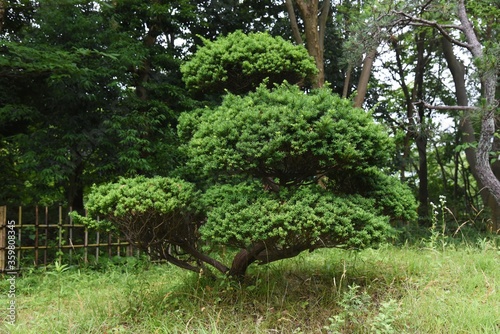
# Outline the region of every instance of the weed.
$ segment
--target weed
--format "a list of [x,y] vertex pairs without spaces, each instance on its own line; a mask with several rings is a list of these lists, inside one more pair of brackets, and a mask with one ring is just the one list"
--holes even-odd
[[55,276],[57,281],[57,295],[58,305],[57,309],[58,319],[56,320],[60,321],[61,300],[61,296],[63,292],[63,286],[61,283],[61,278],[62,274],[70,268],[67,264],[62,264],[58,261],[55,261],[53,268],[53,271],[49,272],[49,274]]
[[402,314],[399,309],[397,302],[393,299],[381,303],[380,309],[373,314],[374,303],[371,296],[365,290],[360,293],[360,286],[356,285],[350,285],[339,302],[342,311],[329,319],[330,324],[324,327],[330,334],[353,333],[365,333],[389,334],[398,332],[392,325]]
[[[432,202],[430,203],[433,209],[433,213],[431,217],[432,225],[430,229],[431,234],[429,238],[427,243],[427,247],[434,250],[440,246],[441,250],[444,251],[447,245],[446,234],[446,214],[447,209],[446,204],[446,197],[440,194],[439,198],[440,202],[439,205],[436,205]],[[442,225],[441,226],[441,230],[438,230],[438,224]]]

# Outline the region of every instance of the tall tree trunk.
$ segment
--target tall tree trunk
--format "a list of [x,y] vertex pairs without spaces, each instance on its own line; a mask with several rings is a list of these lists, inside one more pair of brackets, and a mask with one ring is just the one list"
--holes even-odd
[[297,45],[302,45],[303,41],[301,35],[298,25],[292,0],[286,0],[286,6],[290,21],[292,33],[293,38]]
[[350,84],[352,73],[353,67],[351,63],[349,63],[346,71],[346,75],[344,81],[343,91],[342,96],[343,98],[347,98],[350,88]]
[[[492,148],[495,130],[495,111],[496,107],[495,96],[496,88],[498,77],[495,69],[482,70],[481,76],[483,91],[483,96],[486,102],[484,108],[481,123],[481,131],[477,149],[476,166],[478,178],[481,182],[489,191],[494,198],[497,205],[500,204],[500,182],[494,174],[489,161],[489,154]],[[483,56],[483,48],[474,30],[472,23],[469,21],[466,10],[464,0],[459,0],[458,5],[458,16],[462,26],[469,47],[468,47],[474,58],[482,60]],[[494,229],[498,231],[498,226],[495,222]]]
[[[419,182],[419,196],[418,194],[419,204],[418,212],[420,218],[424,223],[428,221],[429,215],[429,206],[428,177],[427,154],[427,144],[428,140],[425,110],[425,107],[420,103],[418,107],[419,124],[418,129],[415,129],[415,142],[417,147],[419,159],[419,168],[418,172]],[[412,101],[420,101],[424,100],[424,75],[427,59],[425,56],[425,41],[426,35],[425,30],[416,35],[417,55],[417,63],[415,69],[415,83],[414,85]]]
[[354,107],[358,107],[361,108],[364,102],[366,95],[369,81],[374,61],[377,55],[377,49],[373,49],[364,57],[362,69],[357,88],[357,94],[354,103]]
[[[323,48],[326,24],[329,12],[330,2],[329,0],[323,2],[323,5],[320,13],[319,6],[319,0],[296,0],[297,6],[304,22],[305,35],[306,39],[306,47],[310,56],[314,58],[318,72],[313,81],[313,88],[322,87],[325,79],[324,68],[324,52]],[[290,14],[293,10],[288,0],[287,3],[287,9],[289,13],[293,32],[295,40],[298,41],[297,32],[293,31],[295,22],[292,21],[295,15]]]
[[319,47],[321,54],[324,55],[324,43],[326,31],[326,24],[328,20],[330,7],[330,0],[324,0],[322,5],[320,11],[318,18],[318,30],[319,38],[318,36]]
[[411,151],[410,143],[412,138],[414,135],[415,123],[413,115],[414,115],[414,108],[409,88],[406,83],[406,78],[403,64],[401,58],[401,48],[398,43],[397,39],[392,39],[391,42],[395,52],[396,56],[396,63],[400,80],[399,84],[400,84],[405,98],[406,110],[406,118],[408,121],[407,127],[405,130],[406,132],[403,144],[403,155],[400,167],[400,178],[403,183],[406,178],[406,170]]
[[[485,189],[482,181],[477,172],[477,159],[476,150],[474,146],[476,139],[475,133],[471,119],[471,110],[464,110],[462,116],[459,130],[461,134],[461,140],[463,144],[468,144],[465,153],[471,172],[477,183],[479,189],[481,189],[480,194],[485,206],[489,207],[492,215],[492,221],[498,226],[500,218],[500,207],[495,199],[487,189]],[[455,94],[458,106],[466,106],[469,104],[466,87],[465,76],[465,66],[456,57],[453,51],[453,44],[445,38],[442,38],[443,53],[453,78],[455,86]]]
[[414,87],[412,93],[406,83],[406,77],[401,57],[401,48],[396,39],[390,39],[396,54],[396,63],[401,87],[405,98],[406,110],[406,116],[409,123],[405,138],[404,147],[403,161],[401,165],[401,179],[404,180],[406,167],[406,163],[409,158],[410,150],[410,140],[413,139],[417,147],[419,159],[418,169],[419,187],[418,193],[419,207],[418,211],[421,222],[426,222],[429,216],[428,187],[427,145],[428,139],[427,134],[425,108],[423,105],[419,105],[418,112],[418,124],[414,118],[415,109],[414,102],[424,99],[424,75],[425,69],[428,59],[425,55],[425,31],[416,35],[417,53],[417,61],[415,69]]

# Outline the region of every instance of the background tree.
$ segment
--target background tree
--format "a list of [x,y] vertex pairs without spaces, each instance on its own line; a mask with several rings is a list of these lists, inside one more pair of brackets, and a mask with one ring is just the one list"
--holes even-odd
[[[8,158],[11,174],[16,180],[10,189],[5,189],[5,196],[14,193],[21,194],[17,201],[51,203],[55,201],[67,203],[75,208],[83,208],[83,191],[90,184],[122,175],[167,173],[175,166],[180,158],[176,150],[176,137],[174,131],[176,113],[190,103],[185,94],[180,75],[177,47],[163,41],[176,38],[170,28],[180,33],[179,20],[186,12],[180,4],[148,6],[143,2],[115,1],[97,6],[93,1],[47,1],[36,7],[30,2],[23,3],[27,18],[15,34],[5,31],[10,40],[4,43],[2,55],[2,94],[1,108],[3,143],[7,148],[2,151]],[[8,12],[14,14],[21,10],[16,7]],[[178,13],[165,20],[166,13]]]
[[284,9],[281,1],[267,0],[248,0],[244,1],[234,0],[210,1],[205,0],[203,1],[190,1],[195,17],[189,22],[189,34],[190,44],[189,51],[194,52],[196,47],[202,46],[205,40],[213,41],[221,36],[225,36],[236,31],[241,31],[246,34],[252,32],[269,32],[274,36],[281,36],[286,39],[285,31],[280,28],[287,20],[282,14]]
[[378,2],[367,1],[350,3],[344,11],[349,23],[346,28],[347,36],[343,46],[345,55],[344,60],[347,64],[345,83],[345,87],[343,96],[347,98],[347,93],[349,89],[350,81],[352,80],[351,75],[355,68],[361,65],[359,76],[356,87],[356,94],[354,98],[354,107],[362,107],[365,101],[368,91],[373,65],[378,54],[378,48],[388,38],[392,26],[390,13],[391,9],[391,5]]
[[[437,79],[435,68],[439,68],[440,57],[436,54],[439,45],[433,37],[433,30],[426,28],[416,28],[391,36],[390,43],[395,56],[395,61],[387,60],[384,65],[390,72],[392,77],[399,85],[404,98],[398,102],[404,105],[405,112],[399,117],[407,120],[403,126],[406,133],[403,140],[402,155],[399,166],[402,180],[406,178],[408,165],[411,164],[411,145],[415,144],[418,155],[417,164],[415,169],[418,175],[418,183],[419,215],[423,223],[429,220],[429,211],[428,144],[433,131],[432,116],[430,111],[420,104],[416,104],[416,101],[426,100],[431,101],[438,99],[447,100],[447,93],[443,88],[443,83]],[[396,109],[400,108],[395,104]]]
[[[486,188],[495,199],[495,202],[491,203],[492,212],[496,212],[496,208],[500,202],[500,182],[493,172],[490,162],[490,155],[495,131],[494,118],[494,113],[497,107],[496,98],[496,93],[498,81],[498,43],[496,34],[491,34],[491,27],[498,25],[495,14],[498,10],[498,5],[480,2],[476,4],[469,4],[467,9],[464,1],[460,1],[455,5],[447,10],[455,13],[455,18],[459,21],[460,25],[449,23],[449,17],[444,18],[438,15],[438,20],[429,20],[406,11],[397,11],[403,22],[414,25],[435,27],[448,41],[469,51],[473,57],[478,70],[482,88],[481,94],[484,100],[482,108],[465,105],[443,108],[426,105],[431,108],[454,110],[477,111],[482,110],[481,121],[481,128],[476,154],[476,161],[471,164],[476,168],[478,181]],[[442,10],[451,4],[437,4],[428,8],[431,10]],[[482,15],[485,23],[482,27],[477,19]],[[451,31],[460,33],[460,38],[454,38]],[[455,64],[451,56],[447,55],[449,64]],[[455,82],[458,83],[457,70],[454,66]],[[461,101],[467,102],[462,96]],[[472,151],[467,155],[471,158]],[[477,23],[474,28],[473,21]],[[427,2],[426,6],[431,5]]]
[[313,87],[317,88],[323,85],[325,80],[324,61],[324,49],[326,25],[328,19],[331,4],[329,0],[322,1],[321,6],[318,0],[307,1],[299,0],[294,1],[288,0],[285,1],[290,21],[293,37],[296,43],[300,46],[304,44],[295,13],[293,4],[295,3],[303,21],[305,40],[305,44],[310,55],[314,58],[318,71],[316,76],[313,81]]

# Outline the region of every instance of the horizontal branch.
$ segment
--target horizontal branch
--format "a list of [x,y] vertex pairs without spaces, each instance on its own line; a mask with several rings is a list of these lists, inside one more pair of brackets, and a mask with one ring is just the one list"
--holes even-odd
[[464,27],[460,25],[442,25],[436,22],[412,16],[400,11],[395,11],[394,13],[404,18],[408,21],[410,25],[417,26],[422,26],[433,27],[437,29],[445,38],[454,44],[468,49],[472,48],[470,44],[462,42],[453,38],[446,29],[454,29],[459,30],[463,32],[464,31]]
[[470,106],[441,106],[431,105],[427,103],[424,101],[419,101],[412,103],[415,105],[422,105],[427,108],[429,109],[440,110],[461,110],[478,111],[482,109],[480,107]]

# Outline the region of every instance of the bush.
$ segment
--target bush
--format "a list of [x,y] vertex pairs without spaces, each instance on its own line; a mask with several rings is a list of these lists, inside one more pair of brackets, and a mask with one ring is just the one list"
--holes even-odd
[[190,166],[207,176],[224,174],[229,175],[244,174],[259,178],[272,177],[281,185],[300,184],[319,176],[327,176],[344,187],[347,181],[346,176],[351,175],[354,180],[361,171],[372,166],[384,167],[388,164],[393,145],[384,126],[374,123],[370,114],[352,107],[350,102],[335,95],[328,89],[320,89],[305,95],[297,86],[283,84],[270,91],[262,84],[257,91],[244,96],[227,95],[220,107],[181,115],[179,129],[179,133],[184,140],[189,140],[186,150],[191,159]]
[[[245,96],[228,95],[218,108],[199,110],[181,116],[178,133],[187,142],[183,148],[189,158],[189,168],[197,173],[198,187],[180,179],[139,177],[97,187],[92,190],[87,206],[91,214],[99,214],[153,255],[193,271],[208,271],[207,264],[230,276],[243,277],[251,263],[266,263],[295,256],[304,251],[325,247],[363,248],[377,244],[393,233],[389,221],[416,219],[416,205],[410,191],[397,180],[383,173],[390,160],[391,141],[383,127],[373,122],[371,115],[354,108],[325,88],[306,94],[296,87],[284,84],[270,90],[261,85],[256,91]],[[239,249],[230,266],[217,261],[210,253],[222,245]]]

